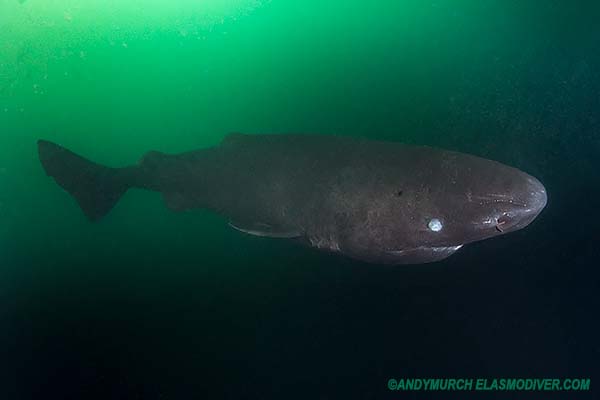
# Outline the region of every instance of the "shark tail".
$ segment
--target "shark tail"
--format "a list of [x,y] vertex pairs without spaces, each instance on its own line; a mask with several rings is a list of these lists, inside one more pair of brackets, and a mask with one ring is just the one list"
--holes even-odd
[[41,163],[47,175],[51,177],[76,200],[82,210],[89,220],[96,221],[102,218],[112,209],[133,183],[131,172],[134,167],[118,168],[112,168],[97,164],[78,155],[57,144],[40,139],[37,144]]

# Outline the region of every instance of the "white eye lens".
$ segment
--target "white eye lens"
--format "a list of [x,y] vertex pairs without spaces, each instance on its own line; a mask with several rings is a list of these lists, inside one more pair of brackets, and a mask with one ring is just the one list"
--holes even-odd
[[432,231],[437,232],[441,231],[442,227],[443,227],[441,222],[439,219],[435,218],[434,218],[430,220],[428,224],[428,228]]

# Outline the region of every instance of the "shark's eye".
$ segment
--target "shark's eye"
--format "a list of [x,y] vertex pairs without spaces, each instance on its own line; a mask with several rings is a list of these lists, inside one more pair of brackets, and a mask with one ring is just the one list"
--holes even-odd
[[436,218],[434,218],[429,221],[428,226],[429,229],[434,232],[438,232],[442,230],[443,226],[440,220]]

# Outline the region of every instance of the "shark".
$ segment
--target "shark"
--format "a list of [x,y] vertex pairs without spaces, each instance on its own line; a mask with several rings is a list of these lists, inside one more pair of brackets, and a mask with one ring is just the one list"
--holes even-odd
[[134,188],[159,192],[168,208],[175,211],[207,209],[224,216],[232,228],[249,235],[297,241],[311,247],[375,264],[419,264],[443,260],[467,244],[507,234],[526,227],[537,217],[547,204],[546,188],[538,179],[514,167],[473,155],[431,147],[345,136],[298,134],[250,134],[231,133],[215,146],[177,154],[149,151],[136,164],[120,167],[110,167],[93,162],[55,143],[45,140],[37,141],[39,157],[45,173],[74,198],[87,218],[94,222],[102,219],[128,190]]

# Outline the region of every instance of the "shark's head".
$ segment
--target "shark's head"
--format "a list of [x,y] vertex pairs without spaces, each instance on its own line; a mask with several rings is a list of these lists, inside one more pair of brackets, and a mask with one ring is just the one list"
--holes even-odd
[[[519,170],[494,161],[459,153],[423,148],[422,163],[412,160],[413,172],[409,174],[402,173],[386,190],[390,193],[388,200],[377,202],[375,214],[383,216],[375,224],[371,224],[370,239],[379,242],[384,250],[375,261],[398,264],[432,262],[444,259],[466,244],[501,235],[524,228],[533,221],[546,205],[547,195],[544,186],[535,178]],[[401,189],[392,194],[396,187]]]
[[501,235],[524,228],[534,220],[547,204],[547,194],[545,188],[537,179],[521,171],[487,160],[477,160],[486,164],[479,169],[466,168],[460,173],[455,175],[455,180],[439,183],[446,188],[445,193],[440,191],[431,191],[425,201],[432,207],[422,209],[420,226],[415,234],[423,245],[434,247],[453,247]]
[[470,206],[462,206],[466,215],[472,214],[470,227],[463,227],[473,236],[474,240],[479,240],[489,236],[494,236],[522,229],[533,221],[547,204],[547,194],[544,186],[535,178],[519,171],[515,171],[510,182],[499,178],[490,187],[491,191],[471,197]]

